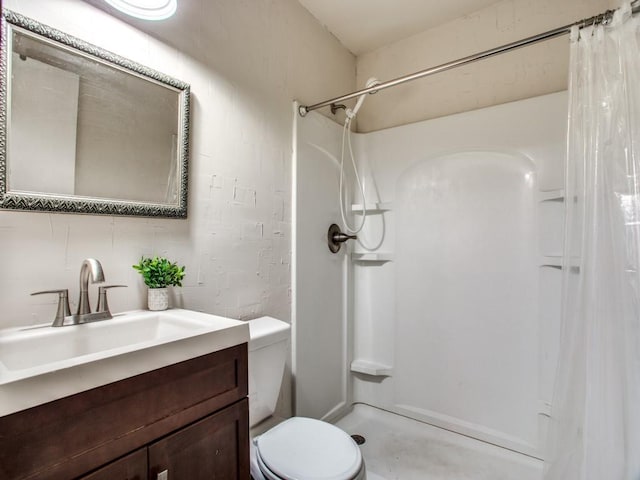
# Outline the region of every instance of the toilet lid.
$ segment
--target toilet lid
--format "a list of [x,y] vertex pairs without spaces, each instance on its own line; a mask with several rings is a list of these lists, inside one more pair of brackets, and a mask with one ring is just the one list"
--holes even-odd
[[284,480],[349,480],[355,478],[361,467],[362,459],[360,450],[348,434],[336,427],[323,421],[300,417],[295,417],[285,421],[257,438],[256,445],[258,454],[267,468]]

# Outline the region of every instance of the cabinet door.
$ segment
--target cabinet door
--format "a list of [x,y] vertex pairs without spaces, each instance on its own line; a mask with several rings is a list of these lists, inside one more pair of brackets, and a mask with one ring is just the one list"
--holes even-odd
[[143,448],[132,453],[101,468],[88,475],[80,477],[80,480],[147,480],[147,449]]
[[149,480],[163,479],[176,480],[249,480],[249,444],[248,401],[246,398],[222,410],[180,430],[149,446],[148,450],[149,472]]

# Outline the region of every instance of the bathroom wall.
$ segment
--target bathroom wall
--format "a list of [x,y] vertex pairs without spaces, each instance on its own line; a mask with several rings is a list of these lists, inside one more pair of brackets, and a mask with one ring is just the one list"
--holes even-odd
[[85,257],[97,257],[104,266],[107,283],[125,283],[130,288],[111,291],[109,302],[113,311],[120,311],[144,307],[146,290],[139,275],[130,268],[143,255],[163,254],[187,267],[184,287],[173,291],[173,305],[247,320],[264,314],[290,320],[291,296],[291,187],[292,99],[307,102],[354,88],[355,59],[295,1],[243,2],[235,0],[183,0],[175,17],[164,22],[121,21],[80,0],[4,0],[4,6],[192,84],[192,94],[189,217],[184,220],[0,211],[0,246],[2,269],[0,276],[0,327],[20,326],[52,321],[57,299],[45,296],[30,297],[30,291],[69,287],[72,303],[77,302],[79,265]]
[[[568,35],[390,89],[378,95],[370,95],[365,106],[358,115],[358,131],[367,132],[540,95],[567,89],[568,54]],[[445,63],[456,59],[544,32],[602,12],[619,5],[619,0],[502,0],[476,12],[357,57],[357,84],[360,88],[372,76],[384,81]]]

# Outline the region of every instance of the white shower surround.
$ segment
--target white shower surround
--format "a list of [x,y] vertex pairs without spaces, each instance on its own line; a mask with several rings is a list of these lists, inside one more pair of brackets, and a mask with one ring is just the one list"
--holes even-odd
[[[335,366],[323,372],[324,381],[309,371],[295,381],[297,394],[321,392],[326,396],[323,409],[298,407],[297,414],[333,418],[353,402],[363,402],[541,458],[552,389],[559,330],[559,254],[561,250],[563,172],[566,131],[566,92],[549,95],[354,137],[355,152],[365,172],[368,203],[383,204],[372,214],[360,238],[384,261],[368,261],[374,254],[352,262],[350,287],[337,298],[326,290],[316,289],[315,304],[341,306],[343,326],[330,329],[333,342],[325,345],[346,369],[355,360],[354,370],[378,371],[391,376],[372,376],[356,372],[343,386],[343,374]],[[339,158],[340,126],[316,115],[297,123],[314,122],[299,133],[298,145],[331,137],[323,147]],[[317,169],[338,172],[334,162],[324,153],[308,158],[299,157],[296,163],[311,162],[316,172],[308,178],[298,169],[298,196],[314,195],[302,186],[319,181]],[[312,309],[303,301],[297,301],[294,313],[297,329],[322,330],[327,309]],[[297,338],[294,365],[307,362],[322,371],[322,357],[310,358],[304,338]],[[325,227],[299,211],[296,231],[315,229],[317,238]],[[321,202],[329,202],[328,210],[337,214],[337,199],[330,196],[336,187],[327,183]],[[295,258],[313,255],[313,248],[297,242]],[[296,268],[297,286],[307,281],[310,270]],[[312,270],[315,278],[325,269],[319,257]],[[415,222],[408,209],[412,208],[429,222]],[[369,253],[359,243],[356,252]],[[414,231],[399,231],[411,225]]]
[[339,166],[337,154],[340,148],[341,126],[316,113],[302,119],[297,114],[297,105],[294,105],[293,215],[294,221],[292,268],[292,369],[294,377],[294,409],[296,415],[331,420],[341,415],[349,405],[350,396],[347,365],[350,355],[348,311],[348,292],[345,279],[351,277],[346,247],[336,254],[330,252],[327,245],[327,231],[330,224],[337,223],[340,216],[338,205]]

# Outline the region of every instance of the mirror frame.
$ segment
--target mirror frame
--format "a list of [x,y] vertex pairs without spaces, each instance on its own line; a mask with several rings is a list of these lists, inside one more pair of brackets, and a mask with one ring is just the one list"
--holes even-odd
[[[174,218],[187,218],[189,141],[190,85],[184,82],[147,67],[7,9],[3,8],[1,17],[0,56],[0,208],[14,210],[56,212]],[[11,54],[8,50],[8,43],[11,27],[17,27],[74,51],[133,75],[180,90],[179,106],[178,164],[177,173],[180,177],[177,182],[179,188],[177,205],[120,200],[56,194],[7,192],[7,155],[8,69]]]

